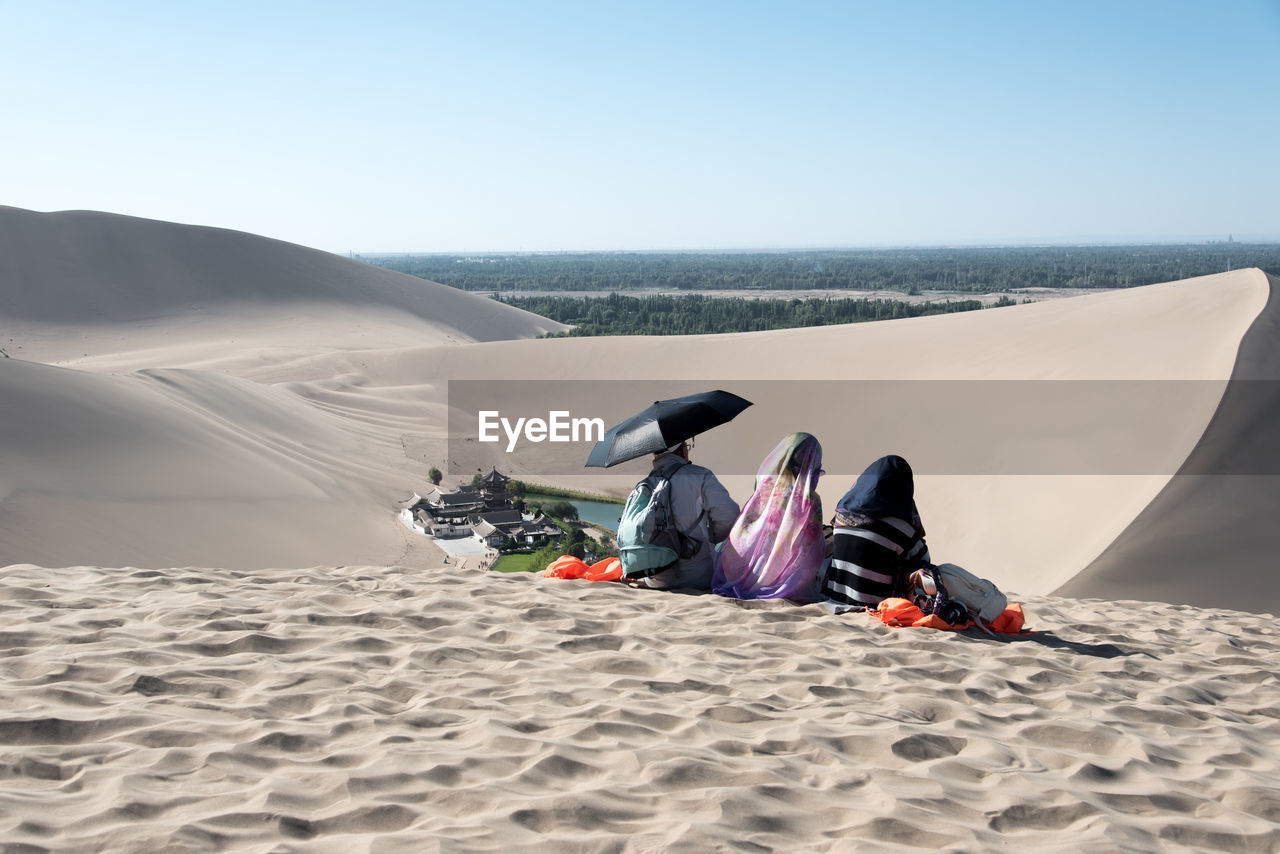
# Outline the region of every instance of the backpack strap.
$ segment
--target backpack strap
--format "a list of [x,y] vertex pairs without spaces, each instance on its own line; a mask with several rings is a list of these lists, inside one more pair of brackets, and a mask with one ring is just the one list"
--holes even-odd
[[656,466],[651,469],[650,475],[657,475],[665,479],[670,480],[672,476],[676,471],[685,466],[692,463],[688,460],[684,460],[676,456],[676,462],[674,465],[670,463],[666,463],[661,466]]
[[[693,539],[689,533],[695,531],[707,516],[707,511],[705,506],[693,523],[686,529],[681,529],[675,525],[674,512],[674,506],[670,506],[670,520],[679,535],[682,545],[681,558],[687,559],[693,556],[701,545],[700,541],[697,546],[690,549],[686,541]],[[685,466],[690,465],[691,461],[677,458],[677,462],[673,464],[667,463],[660,467],[656,467],[651,470],[650,476],[657,476],[666,480],[670,483],[675,473]]]
[[[651,469],[649,478],[658,478],[666,481],[670,484],[673,474],[686,465],[690,464],[689,461],[676,458],[676,462],[673,464],[669,462]],[[674,509],[668,501],[667,514],[667,518],[663,520],[663,527],[669,524],[674,526]]]

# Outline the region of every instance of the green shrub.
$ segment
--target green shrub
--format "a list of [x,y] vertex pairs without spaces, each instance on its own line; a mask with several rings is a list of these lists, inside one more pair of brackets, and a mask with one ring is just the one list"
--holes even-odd
[[544,503],[542,507],[543,512],[549,515],[559,518],[569,520],[578,520],[578,510],[573,504],[567,501],[558,500]]

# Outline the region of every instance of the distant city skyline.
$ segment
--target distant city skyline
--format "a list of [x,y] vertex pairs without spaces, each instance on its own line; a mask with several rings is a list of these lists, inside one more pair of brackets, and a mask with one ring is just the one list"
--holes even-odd
[[40,210],[88,209],[252,232],[343,254],[556,251],[719,251],[1280,241],[1280,64],[1280,1],[1127,0],[1030,3],[1012,0],[604,5],[599,3],[229,2],[214,5],[0,1],[0,88],[6,103],[7,132],[0,139],[0,204]]

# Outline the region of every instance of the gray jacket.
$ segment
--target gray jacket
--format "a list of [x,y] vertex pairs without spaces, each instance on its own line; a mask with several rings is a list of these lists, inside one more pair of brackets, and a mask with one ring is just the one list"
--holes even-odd
[[[709,590],[713,571],[714,545],[727,538],[740,510],[725,488],[708,468],[692,464],[680,466],[670,477],[672,509],[676,524],[685,534],[701,543],[692,558],[679,560],[675,565],[643,580],[647,586],[657,588],[686,588]],[[655,458],[653,467],[657,469],[681,459],[677,455],[668,453]]]

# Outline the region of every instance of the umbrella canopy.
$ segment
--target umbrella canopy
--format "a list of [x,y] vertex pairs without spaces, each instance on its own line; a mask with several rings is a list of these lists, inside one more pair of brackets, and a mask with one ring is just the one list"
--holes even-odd
[[607,467],[665,449],[684,440],[730,421],[753,403],[721,389],[656,402],[644,410],[609,429],[591,451],[585,466]]

